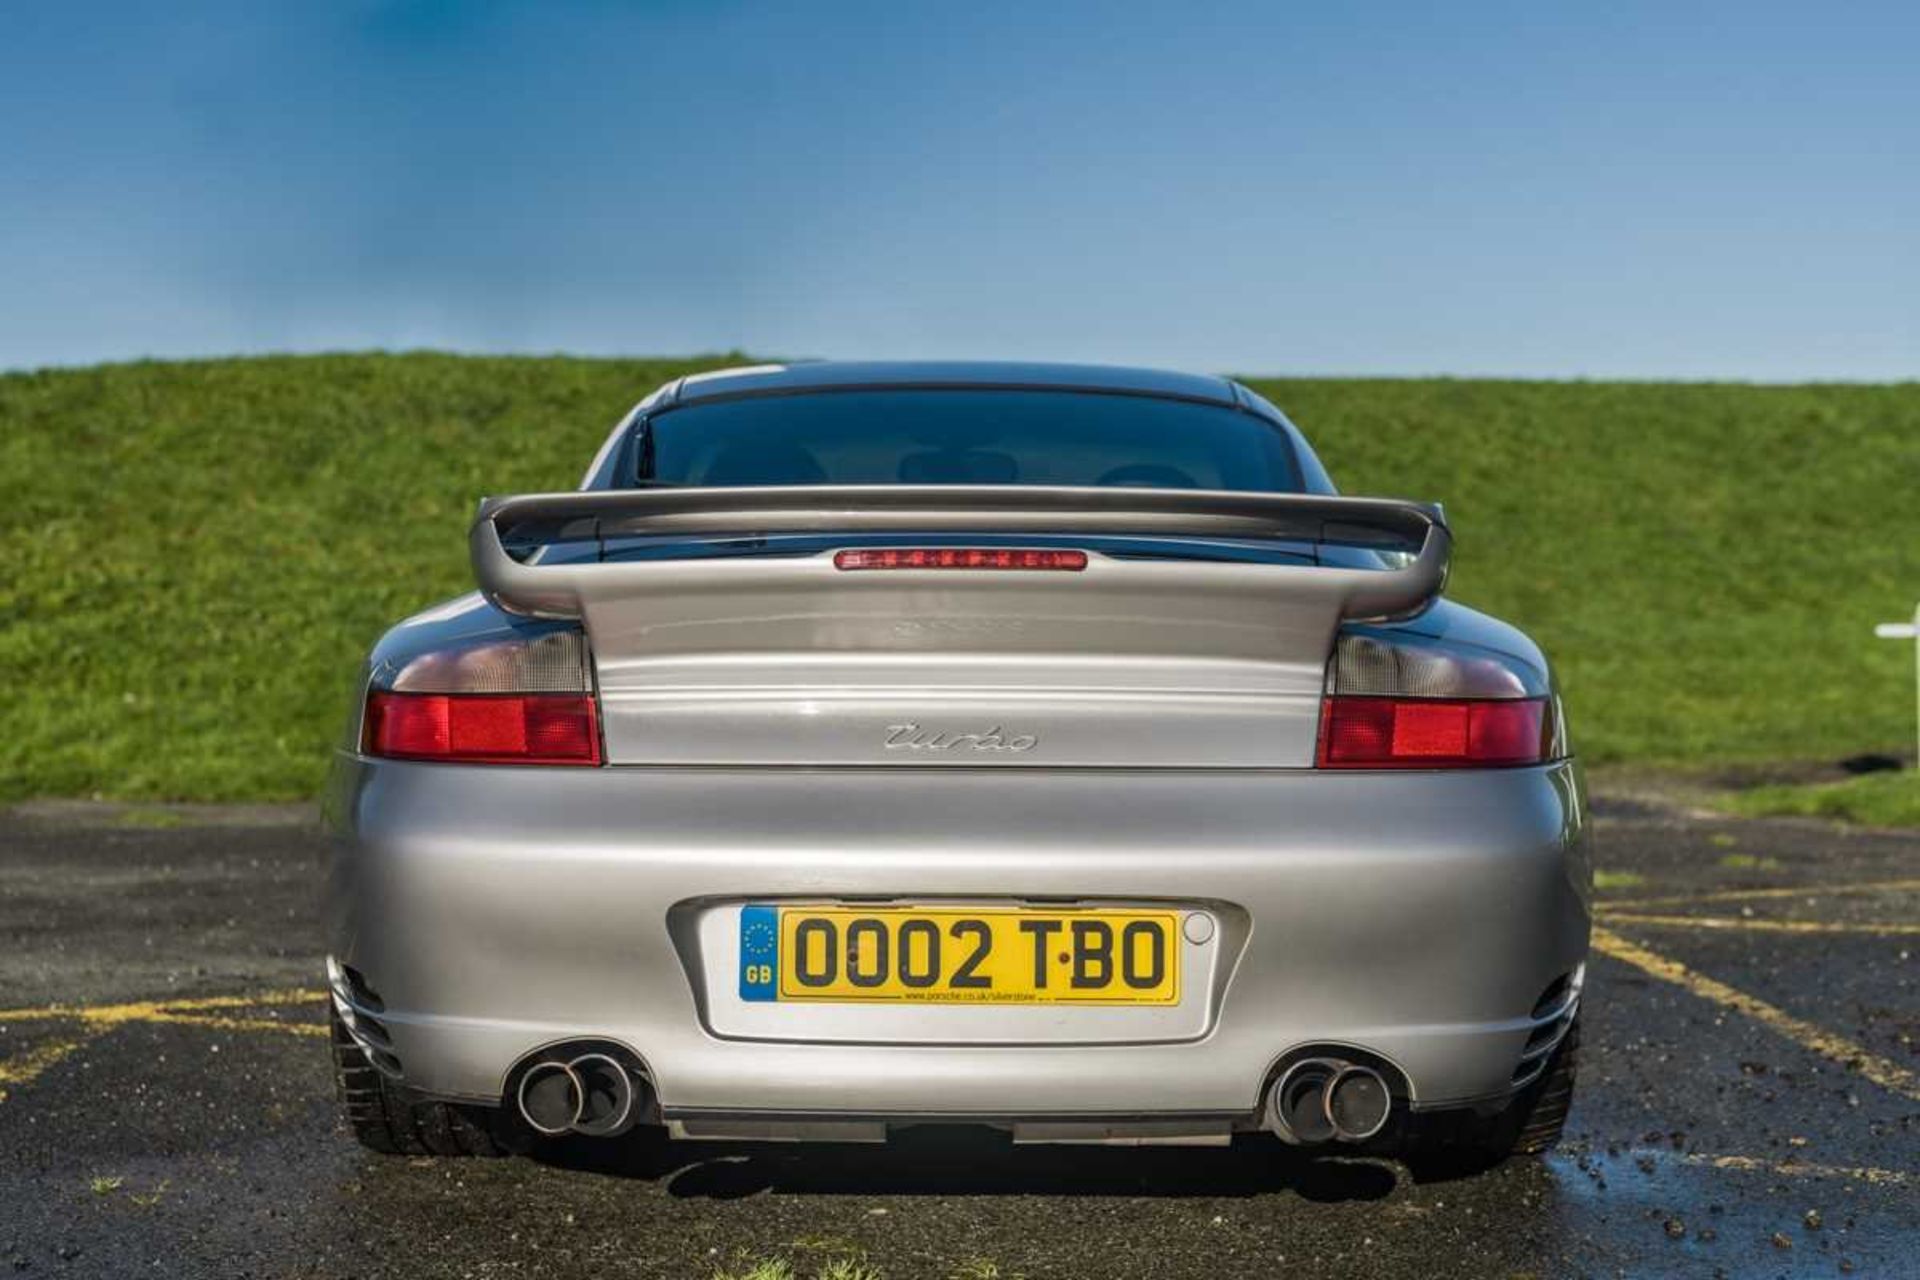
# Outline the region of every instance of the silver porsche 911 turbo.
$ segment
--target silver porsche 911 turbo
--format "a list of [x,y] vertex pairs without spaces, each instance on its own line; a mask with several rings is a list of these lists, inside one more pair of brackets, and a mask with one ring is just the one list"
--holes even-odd
[[487,498],[469,532],[476,591],[400,622],[370,653],[328,793],[337,846],[328,886],[334,1060],[348,1120],[359,1141],[380,1151],[491,1154],[566,1135],[877,1141],[916,1123],[992,1125],[1021,1141],[1219,1143],[1260,1130],[1298,1146],[1496,1158],[1553,1144],[1570,1104],[1589,928],[1590,868],[1580,781],[1547,661],[1514,627],[1442,599],[1452,535],[1437,505],[1340,495],[1298,429],[1247,387],[1211,377],[1057,365],[814,363],[736,369],[677,380],[643,400],[612,432],[576,492]]

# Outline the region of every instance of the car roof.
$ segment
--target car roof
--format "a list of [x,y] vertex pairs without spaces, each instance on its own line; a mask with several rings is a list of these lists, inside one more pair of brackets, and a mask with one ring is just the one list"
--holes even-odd
[[828,390],[910,387],[1074,390],[1157,396],[1232,405],[1239,404],[1233,384],[1221,377],[1121,366],[991,361],[813,361],[738,367],[687,376],[667,399],[678,404],[740,396]]

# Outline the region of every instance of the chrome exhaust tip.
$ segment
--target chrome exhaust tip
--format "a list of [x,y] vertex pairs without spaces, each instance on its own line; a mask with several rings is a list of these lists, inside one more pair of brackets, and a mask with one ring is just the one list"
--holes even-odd
[[1376,1135],[1385,1127],[1392,1110],[1391,1092],[1385,1080],[1378,1071],[1363,1065],[1348,1065],[1326,1082],[1323,1093],[1325,1118],[1336,1139],[1350,1143],[1362,1142]]
[[1324,1058],[1307,1058],[1295,1063],[1280,1076],[1269,1093],[1268,1116],[1270,1125],[1283,1140],[1300,1145],[1320,1144],[1333,1140],[1337,1135],[1326,1104],[1327,1086],[1349,1065],[1339,1060]]
[[581,1094],[579,1111],[571,1126],[572,1132],[589,1137],[614,1137],[631,1128],[636,1116],[636,1086],[631,1074],[623,1063],[607,1053],[591,1052],[572,1059],[568,1066],[579,1083]]
[[1285,1070],[1269,1091],[1267,1106],[1268,1127],[1286,1143],[1305,1146],[1364,1142],[1382,1131],[1391,1117],[1393,1102],[1392,1091],[1384,1075],[1373,1067],[1333,1057],[1311,1057],[1299,1060]]
[[587,1094],[581,1078],[571,1064],[555,1061],[542,1061],[528,1068],[521,1078],[516,1097],[519,1114],[529,1127],[543,1136],[553,1137],[572,1131],[582,1116]]

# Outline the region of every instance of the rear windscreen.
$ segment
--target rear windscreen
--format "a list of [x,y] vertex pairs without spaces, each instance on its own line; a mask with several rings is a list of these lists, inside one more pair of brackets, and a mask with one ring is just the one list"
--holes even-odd
[[870,484],[1080,485],[1299,492],[1302,486],[1290,443],[1280,430],[1254,415],[1228,407],[1134,395],[1057,391],[972,389],[899,389],[816,392],[691,404],[659,414],[647,422],[633,480],[695,486]]

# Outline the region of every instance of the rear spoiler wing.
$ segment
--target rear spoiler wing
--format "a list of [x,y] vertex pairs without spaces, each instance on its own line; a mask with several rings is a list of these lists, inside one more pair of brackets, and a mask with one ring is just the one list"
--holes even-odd
[[[1415,554],[1403,567],[1381,569],[1255,564],[1211,565],[1253,591],[1270,590],[1336,605],[1341,619],[1383,619],[1416,613],[1443,590],[1452,540],[1440,506],[1400,500],[1259,492],[1048,486],[860,485],[597,490],[483,498],[470,532],[470,554],[477,584],[488,600],[511,612],[549,618],[581,618],[584,598],[712,588],[723,578],[742,588],[793,572],[790,558],[545,564],[517,559],[504,546],[503,535],[534,525],[542,542],[658,535],[739,537],[770,533],[1067,534],[1264,539],[1339,543]],[[1168,566],[1144,561],[1096,560],[1102,575],[1149,577]],[[896,585],[908,570],[884,575],[845,575],[875,585],[883,577]]]

